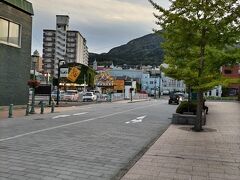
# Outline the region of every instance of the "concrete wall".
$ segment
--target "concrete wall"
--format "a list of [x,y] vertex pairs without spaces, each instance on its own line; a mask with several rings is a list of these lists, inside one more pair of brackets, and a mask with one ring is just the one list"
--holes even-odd
[[10,20],[21,25],[21,47],[15,47],[5,44],[0,43],[0,106],[7,105],[11,103],[16,105],[25,104],[28,102],[28,89],[27,82],[30,78],[31,51],[32,22],[32,18],[30,15],[23,12],[13,7],[8,5],[3,2],[0,2],[0,17]]

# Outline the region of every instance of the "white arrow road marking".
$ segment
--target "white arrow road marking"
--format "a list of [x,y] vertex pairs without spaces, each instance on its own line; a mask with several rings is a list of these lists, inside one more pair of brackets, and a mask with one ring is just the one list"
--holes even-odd
[[147,116],[145,115],[146,116],[137,117],[137,118],[127,122],[125,122],[126,124],[133,123],[138,123],[143,121],[143,119]]
[[71,116],[69,115],[59,115],[51,118],[54,119],[67,117]]
[[81,112],[83,113],[79,113],[73,114],[73,116],[77,116],[89,113],[87,112]]

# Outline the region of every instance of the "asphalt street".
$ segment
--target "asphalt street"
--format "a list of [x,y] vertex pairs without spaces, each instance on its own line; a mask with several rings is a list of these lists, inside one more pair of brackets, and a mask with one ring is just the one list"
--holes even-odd
[[164,132],[170,123],[172,114],[176,110],[176,105],[168,105],[167,100],[153,100],[134,103],[120,102],[110,103],[94,104],[85,106],[75,107],[69,111],[60,112],[51,114],[37,115],[26,117],[1,120],[0,123],[0,180],[8,179],[23,180],[38,180],[42,179],[47,180],[82,179],[102,180],[115,179],[121,176],[124,172],[152,142]]

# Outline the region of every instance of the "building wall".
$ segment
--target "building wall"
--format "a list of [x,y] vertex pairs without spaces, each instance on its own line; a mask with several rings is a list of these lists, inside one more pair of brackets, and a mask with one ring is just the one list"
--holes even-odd
[[[224,77],[227,77],[233,79],[240,79],[240,64],[236,64],[238,65],[230,66],[226,66],[222,67],[222,73]],[[240,93],[240,83],[236,83],[238,82],[231,84],[229,84],[227,88],[228,88],[228,92],[223,94],[225,95],[223,96],[228,96],[228,95],[232,96],[236,95]]]
[[15,47],[8,45],[0,43],[0,106],[4,105],[8,105],[12,103],[16,105],[25,104],[28,102],[28,95],[29,95],[27,83],[30,77],[29,73],[31,64],[31,46],[32,24],[32,17],[28,14],[4,3],[5,2],[0,2],[0,17],[5,18],[21,25],[21,47]]
[[111,69],[110,71],[109,69],[109,74],[114,77],[119,77],[126,76],[132,78],[141,80],[143,73],[141,70],[125,70]]
[[206,92],[205,91],[205,96],[206,96],[209,97],[207,96],[221,97],[222,95],[222,86],[216,86],[215,88]]

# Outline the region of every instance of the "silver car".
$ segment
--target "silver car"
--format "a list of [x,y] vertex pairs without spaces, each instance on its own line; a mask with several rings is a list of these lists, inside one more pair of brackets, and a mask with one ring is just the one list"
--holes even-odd
[[[51,97],[53,100],[57,100],[57,90],[54,90],[53,92],[52,90]],[[63,100],[64,92],[65,91],[61,90],[59,92],[59,100]]]

